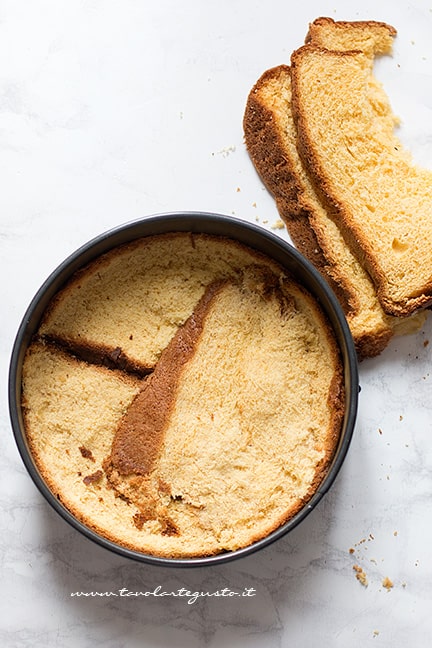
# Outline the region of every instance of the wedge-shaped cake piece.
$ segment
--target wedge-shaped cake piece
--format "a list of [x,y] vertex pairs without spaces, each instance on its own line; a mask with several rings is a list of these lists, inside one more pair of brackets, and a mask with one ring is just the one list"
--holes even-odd
[[352,251],[373,279],[381,305],[386,313],[397,316],[405,316],[432,304],[432,273],[430,265],[432,250],[432,173],[415,165],[394,133],[395,118],[387,101],[383,103],[383,93],[373,75],[371,57],[359,51],[333,51],[307,44],[292,54],[292,106],[297,129],[299,151],[313,181],[315,190],[336,209],[332,214]]

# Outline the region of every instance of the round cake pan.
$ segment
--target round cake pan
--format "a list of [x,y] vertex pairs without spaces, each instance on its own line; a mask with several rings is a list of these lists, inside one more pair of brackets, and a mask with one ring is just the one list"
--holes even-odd
[[[164,566],[201,566],[222,563],[248,555],[284,536],[298,525],[317,505],[333,483],[344,461],[353,434],[357,412],[359,386],[357,359],[352,337],[340,304],[326,282],[311,264],[294,248],[279,237],[256,225],[228,216],[202,212],[176,212],[160,214],[124,224],[100,235],[78,249],[53,271],[32,300],[18,329],[11,356],[9,378],[9,409],[14,436],[24,464],[36,486],[59,515],[83,535],[109,550],[134,560]],[[266,537],[245,548],[207,557],[179,559],[161,558],[130,550],[114,543],[97,534],[79,521],[64,507],[47,486],[34,461],[27,442],[21,407],[21,391],[22,367],[26,350],[38,328],[42,316],[52,298],[75,272],[105,252],[120,245],[142,237],[171,232],[189,232],[225,236],[238,241],[267,255],[281,264],[317,299],[332,326],[339,345],[344,369],[345,393],[345,414],[339,442],[328,472],[316,492],[303,508],[291,519]]]

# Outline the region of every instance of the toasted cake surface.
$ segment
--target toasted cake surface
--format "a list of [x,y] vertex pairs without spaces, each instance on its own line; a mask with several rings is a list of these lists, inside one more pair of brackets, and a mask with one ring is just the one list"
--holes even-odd
[[[52,325],[50,338],[45,337],[45,319],[40,335],[28,349],[23,372],[23,406],[27,435],[39,467],[54,493],[76,516],[96,532],[127,547],[155,555],[171,557],[200,556],[243,547],[264,536],[291,517],[311,496],[324,476],[337,444],[343,415],[343,379],[341,363],[333,334],[314,299],[272,261],[234,242],[206,236],[206,245],[194,245],[194,260],[183,254],[183,277],[192,274],[200,288],[195,301],[162,350],[158,341],[157,359],[150,374],[143,379],[123,367],[112,369],[76,357],[60,340],[65,327],[60,305],[82,300],[80,290],[71,291],[74,281],[65,288],[65,302],[60,295],[54,302],[60,330]],[[184,299],[176,287],[167,287],[163,270],[159,272],[160,291],[170,291],[173,302]],[[172,250],[189,249],[190,235],[181,234]],[[80,286],[94,276],[92,265],[79,275]],[[103,260],[112,267],[111,281],[119,271],[113,254]],[[153,244],[159,250],[160,239],[141,241],[149,254]],[[140,243],[126,252],[141,258]],[[106,326],[106,310],[101,308],[100,331]],[[143,312],[137,304],[143,323],[156,312]],[[92,319],[96,321],[97,298],[92,308]],[[117,341],[128,337],[120,330]],[[216,252],[218,261],[208,261]]]

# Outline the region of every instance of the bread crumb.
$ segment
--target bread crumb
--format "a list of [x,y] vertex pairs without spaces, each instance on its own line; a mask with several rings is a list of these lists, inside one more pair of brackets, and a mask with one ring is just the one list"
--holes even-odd
[[356,578],[364,587],[368,587],[368,582],[366,574],[363,569],[363,568],[356,564],[356,565],[353,566],[353,570],[357,573],[355,573]]
[[383,587],[387,589],[387,591],[390,591],[393,587],[393,582],[387,577],[385,577],[382,582]]
[[355,549],[351,547],[349,550],[349,552],[350,554],[354,554],[355,550]]
[[222,155],[223,157],[227,157],[232,153],[236,151],[236,146],[233,145],[222,148],[219,152],[218,150],[218,154]]
[[395,537],[398,535],[398,531],[394,531],[393,534]]
[[383,433],[381,428],[378,428],[378,431],[381,436],[382,434]]
[[403,415],[400,415],[399,418],[400,421],[404,420],[403,419]]
[[236,191],[239,192],[241,191],[240,187],[237,187]]
[[426,347],[429,345],[429,340],[425,340],[423,343],[423,346]]
[[378,630],[374,630],[373,632],[373,636],[375,637],[379,635],[379,631]]
[[252,206],[255,208],[257,207],[257,203],[255,202],[251,204],[253,205]]
[[277,229],[282,229],[284,228],[284,224],[282,220],[277,220],[271,227],[276,230]]

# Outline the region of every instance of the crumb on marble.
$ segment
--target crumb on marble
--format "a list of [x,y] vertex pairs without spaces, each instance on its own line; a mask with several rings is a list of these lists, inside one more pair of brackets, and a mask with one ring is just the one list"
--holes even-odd
[[220,155],[225,158],[236,151],[236,147],[235,145],[232,145],[224,147],[223,148],[216,152],[212,151],[211,154],[212,157],[215,157],[216,155]]
[[275,230],[278,229],[282,229],[284,228],[284,224],[282,220],[279,219],[270,227]]
[[236,151],[236,147],[235,145],[232,145],[224,147],[219,151],[218,150],[218,154],[222,155],[223,157],[227,157],[232,153]]
[[383,580],[382,583],[383,587],[389,591],[393,588],[394,585],[392,581],[389,577],[386,576]]
[[379,630],[374,630],[373,632],[373,636],[375,637],[379,635]]
[[355,571],[355,575],[356,579],[360,582],[360,584],[367,588],[368,584],[367,576],[362,567],[357,564],[353,566],[353,570]]
[[423,346],[426,347],[429,345],[429,341],[427,338],[425,341],[424,339]]
[[350,555],[351,554],[354,554],[355,552],[355,550],[352,546],[349,550]]

